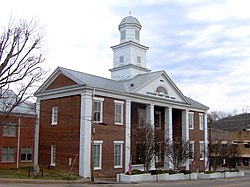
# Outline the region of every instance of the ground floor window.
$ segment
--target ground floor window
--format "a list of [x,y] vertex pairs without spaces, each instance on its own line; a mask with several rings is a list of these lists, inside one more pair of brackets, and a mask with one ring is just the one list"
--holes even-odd
[[3,147],[2,150],[2,162],[14,162],[14,154],[15,148],[13,147]]
[[32,148],[25,147],[27,148],[22,148],[21,151],[21,161],[32,161]]
[[94,170],[98,170],[102,169],[102,145],[103,141],[94,141],[94,157],[93,155],[94,159]]
[[51,164],[49,165],[54,166],[56,165],[56,145],[51,145]]
[[200,160],[204,160],[205,156],[205,146],[204,141],[200,141]]
[[114,167],[117,168],[122,168],[122,149],[123,141],[114,141]]

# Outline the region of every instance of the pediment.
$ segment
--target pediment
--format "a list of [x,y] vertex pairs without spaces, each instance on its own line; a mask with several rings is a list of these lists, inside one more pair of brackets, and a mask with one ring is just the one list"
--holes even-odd
[[142,83],[139,87],[135,88],[132,92],[133,93],[141,94],[153,97],[160,99],[175,101],[186,103],[188,103],[188,102],[185,97],[182,93],[170,78],[164,71],[161,71],[160,73],[148,80]]

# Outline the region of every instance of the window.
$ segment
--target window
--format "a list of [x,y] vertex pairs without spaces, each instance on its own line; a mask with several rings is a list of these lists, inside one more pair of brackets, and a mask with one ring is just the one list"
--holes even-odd
[[189,130],[190,129],[194,129],[194,113],[193,112],[189,112],[188,115]]
[[156,159],[156,163],[160,163],[161,161],[161,142],[157,142],[156,145],[156,149],[155,147],[156,151],[156,155],[155,153],[156,158],[154,159]]
[[161,112],[160,111],[156,111],[155,114],[155,120],[154,118],[155,122],[155,127],[157,128],[161,128]]
[[138,40],[140,39],[139,32],[140,31],[135,30],[135,39]]
[[100,170],[102,167],[101,168],[102,164],[102,145],[103,141],[94,141],[94,170]]
[[123,141],[114,141],[114,168],[122,168],[122,149]]
[[121,40],[127,39],[126,38],[126,30],[122,30],[124,31],[121,31]]
[[245,144],[244,145],[245,148],[250,148],[250,143],[247,143]]
[[15,137],[16,135],[16,124],[14,123],[4,123],[3,128],[3,136],[10,136]]
[[56,145],[51,145],[51,161],[50,165],[53,166],[57,165],[56,164]]
[[99,123],[103,122],[102,121],[102,116],[103,104],[103,100],[105,99],[101,98],[94,98],[94,103],[93,114],[94,122]]
[[200,160],[204,160],[205,156],[205,146],[204,141],[200,141]]
[[124,56],[120,56],[119,59],[119,63],[122,64],[124,63]]
[[193,160],[194,160],[194,141],[191,141],[189,145],[189,158]]
[[200,130],[204,130],[204,114],[199,114],[199,124]]
[[140,127],[145,127],[146,123],[146,110],[144,109],[137,109],[138,111],[138,116],[137,125],[140,129]]
[[166,89],[162,86],[161,86],[156,89],[156,93],[160,96],[168,95],[168,93]]
[[52,121],[51,125],[57,125],[58,119],[58,107],[52,107]]
[[2,162],[14,162],[14,152],[15,148],[13,147],[3,147],[2,150]]
[[137,56],[137,64],[140,65],[141,65],[141,57],[139,56]]
[[27,148],[22,148],[21,151],[21,161],[32,161],[32,148],[25,147]]
[[123,124],[123,106],[124,102],[122,101],[115,101],[115,124]]

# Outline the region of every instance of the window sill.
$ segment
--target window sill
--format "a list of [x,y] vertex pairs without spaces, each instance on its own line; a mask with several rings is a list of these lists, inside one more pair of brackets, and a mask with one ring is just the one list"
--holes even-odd
[[30,160],[22,160],[19,162],[24,163],[32,163],[34,161]]
[[16,161],[0,161],[3,163],[14,163]]
[[114,166],[115,169],[120,169],[124,167],[121,166]]
[[57,165],[55,164],[50,164],[51,167],[55,167]]
[[119,125],[122,126],[124,124],[122,123],[115,123],[115,125]]
[[94,167],[94,170],[101,170],[103,168],[98,167]]
[[57,126],[57,123],[52,123],[51,126]]
[[16,138],[16,135],[3,135],[4,138]]

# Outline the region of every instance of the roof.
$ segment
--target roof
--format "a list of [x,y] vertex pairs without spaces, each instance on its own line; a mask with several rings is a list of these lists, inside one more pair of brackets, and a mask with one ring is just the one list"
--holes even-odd
[[140,23],[135,17],[132,16],[128,16],[126,17],[121,21],[119,25],[119,29],[124,26],[128,25],[132,25],[136,26],[140,28],[142,27]]
[[[78,84],[80,85],[84,85],[103,89],[113,91],[125,93],[133,93],[133,91],[154,78],[163,74],[170,80],[172,84],[174,84],[164,71],[160,71],[150,72],[142,74],[137,75],[131,79],[119,81],[118,80],[114,80],[102,77],[81,72],[69,69],[62,67],[58,67],[56,71],[46,80],[51,80],[53,76],[56,76],[56,74],[62,73],[70,78]],[[209,108],[202,104],[188,97],[183,96],[184,98],[190,106],[190,107],[203,110],[208,110]],[[44,89],[47,87],[43,85],[47,82],[45,82],[38,90],[36,93],[39,93],[43,91],[40,89]],[[177,86],[176,89],[178,89]]]
[[245,129],[250,129],[250,113],[245,113],[237,115],[233,116],[230,116],[214,122],[213,124],[213,128],[221,129],[224,130],[233,131],[237,131]]
[[[0,112],[5,112],[8,106],[12,106],[15,103],[17,96],[12,90],[5,90],[3,95],[0,98]],[[31,115],[35,115],[35,104],[28,101],[23,101],[25,102],[22,102],[17,106],[13,109],[11,113],[14,114],[22,114]]]

